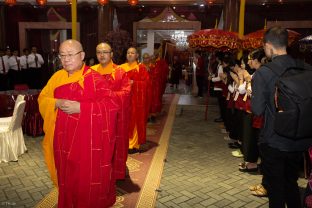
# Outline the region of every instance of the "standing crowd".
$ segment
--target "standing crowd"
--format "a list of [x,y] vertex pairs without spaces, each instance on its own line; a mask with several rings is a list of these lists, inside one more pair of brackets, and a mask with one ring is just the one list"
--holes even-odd
[[[242,162],[237,165],[240,172],[256,172],[260,171],[263,175],[261,184],[251,186],[250,190],[253,195],[261,197],[268,196],[269,200],[269,206],[273,208],[281,208],[287,206],[289,208],[297,208],[302,207],[302,203],[297,182],[299,175],[300,165],[303,154],[302,153],[312,146],[311,129],[308,137],[301,139],[292,138],[280,134],[275,131],[275,121],[279,113],[287,112],[287,106],[283,109],[277,108],[278,92],[276,87],[281,75],[290,67],[296,67],[296,60],[287,54],[286,48],[288,44],[288,34],[287,30],[280,27],[273,27],[264,34],[264,44],[263,49],[257,49],[244,56],[239,60],[235,59],[233,54],[219,52],[215,54],[218,63],[216,73],[208,78],[214,85],[220,108],[220,118],[216,118],[214,122],[224,122],[225,129],[223,130],[229,135],[224,138],[232,142],[228,143],[229,148],[238,149],[232,152],[233,157],[243,158]],[[308,70],[312,70],[311,66],[303,63],[304,69]],[[306,90],[311,90],[312,86],[307,85]],[[285,126],[288,118],[284,117]],[[280,67],[269,67],[274,64]],[[308,123],[302,123],[307,128]],[[286,131],[293,131],[293,129],[289,129]],[[261,161],[260,165],[256,164]]]
[[149,55],[145,53],[143,63],[138,63],[138,53],[136,48],[130,47],[127,51],[127,62],[119,66],[112,62],[113,52],[111,46],[106,43],[100,43],[96,48],[96,54],[99,64],[89,67],[84,63],[85,53],[81,44],[75,40],[66,40],[60,45],[59,55],[63,68],[54,74],[40,93],[38,100],[40,112],[44,120],[44,128],[45,134],[43,145],[45,160],[53,182],[59,189],[58,207],[110,207],[116,202],[116,180],[124,180],[128,174],[126,164],[128,154],[142,151],[142,145],[146,143],[146,122],[152,118],[154,122],[157,115],[161,112],[162,98],[167,80],[168,66],[164,60],[157,57],[153,60]]
[[44,61],[42,55],[37,52],[37,49],[34,45],[31,49],[31,52],[28,48],[23,49],[23,55],[19,56],[18,50],[13,50],[13,52],[8,48],[5,50],[1,49],[0,52],[0,91],[11,90],[16,89],[19,85],[23,84],[32,89],[39,89],[42,87],[41,78],[42,68]]

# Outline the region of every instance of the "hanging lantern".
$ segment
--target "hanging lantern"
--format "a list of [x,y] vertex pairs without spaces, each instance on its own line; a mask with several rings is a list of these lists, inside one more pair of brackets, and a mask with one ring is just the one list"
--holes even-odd
[[6,0],[4,1],[6,5],[7,4],[9,6],[14,6],[16,4],[16,0]]
[[36,1],[39,6],[45,6],[47,2],[47,0],[36,0]]
[[128,3],[132,6],[134,6],[138,4],[138,0],[128,0]]
[[109,0],[97,0],[98,4],[102,6],[103,6],[107,4],[108,4]]
[[213,0],[205,0],[208,5],[211,5],[215,2]]

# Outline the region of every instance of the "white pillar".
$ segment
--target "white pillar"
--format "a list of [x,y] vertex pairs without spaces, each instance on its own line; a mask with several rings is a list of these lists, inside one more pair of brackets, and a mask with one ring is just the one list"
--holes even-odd
[[155,54],[154,53],[154,41],[155,43],[154,39],[154,35],[155,35],[153,30],[148,30],[147,33],[147,51],[145,51],[151,55]]
[[67,30],[61,30],[60,35],[60,43],[61,43],[67,39]]

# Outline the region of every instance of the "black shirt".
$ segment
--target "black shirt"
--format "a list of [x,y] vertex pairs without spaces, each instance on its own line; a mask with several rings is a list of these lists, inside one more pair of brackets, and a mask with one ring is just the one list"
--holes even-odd
[[[252,113],[256,115],[264,115],[264,124],[259,136],[259,143],[265,143],[271,147],[278,149],[281,151],[302,151],[307,150],[309,146],[312,146],[312,139],[305,139],[296,141],[279,135],[275,133],[274,128],[274,124],[275,114],[276,110],[274,101],[275,89],[275,84],[278,78],[277,74],[281,74],[286,68],[296,66],[296,63],[294,59],[288,55],[281,55],[273,58],[272,62],[276,63],[278,65],[282,67],[271,69],[264,65],[259,68],[255,73],[252,80],[252,92],[251,105]],[[274,69],[275,73],[272,71]]]

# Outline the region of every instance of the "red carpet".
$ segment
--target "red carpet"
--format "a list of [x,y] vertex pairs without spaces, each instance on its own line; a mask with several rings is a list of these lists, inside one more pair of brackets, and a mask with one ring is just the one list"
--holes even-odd
[[[164,127],[169,128],[169,135],[171,131],[171,126],[167,123],[170,110],[171,104],[174,104],[174,100],[178,100],[176,99],[174,94],[164,96],[163,114],[159,116],[158,115],[156,123],[152,124],[148,124],[147,129],[147,143],[143,147],[147,149],[142,153],[138,153],[129,155],[128,158],[127,165],[129,169],[129,175],[131,176],[124,181],[117,182],[117,201],[114,207],[151,207],[147,205],[149,204],[153,205],[157,193],[156,188],[157,190],[161,177],[162,167],[155,169],[152,165],[153,159],[157,150],[160,148],[161,142],[160,140],[164,132]],[[166,155],[167,146],[163,146],[164,152],[157,156],[161,161],[156,161],[156,166],[163,166],[163,162]],[[149,183],[149,176],[154,177],[151,175],[155,175],[158,180],[152,179]],[[150,191],[145,191],[151,188],[152,193],[147,193]],[[160,174],[154,174],[158,171]],[[148,200],[143,198],[148,197]],[[175,116],[175,109],[173,113]],[[158,157],[162,157],[163,159],[161,159]]]

